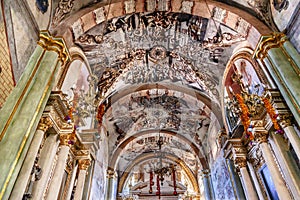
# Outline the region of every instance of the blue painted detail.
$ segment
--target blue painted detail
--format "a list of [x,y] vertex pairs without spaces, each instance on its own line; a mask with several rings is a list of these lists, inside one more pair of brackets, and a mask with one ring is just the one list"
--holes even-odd
[[48,8],[49,4],[48,0],[36,0],[36,5],[38,9],[42,12],[42,14],[46,13]]

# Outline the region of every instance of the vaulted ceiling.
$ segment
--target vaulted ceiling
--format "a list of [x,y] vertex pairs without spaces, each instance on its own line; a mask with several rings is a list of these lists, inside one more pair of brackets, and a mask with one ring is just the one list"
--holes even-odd
[[[185,168],[178,163],[183,162],[195,177],[199,169],[206,169],[208,165],[208,159],[217,147],[216,138],[218,131],[223,125],[221,106],[223,76],[227,63],[238,47],[254,47],[261,33],[270,31],[257,17],[261,17],[252,1],[229,1],[225,4],[219,1],[144,0],[112,1],[64,1],[53,2],[54,9],[51,30],[55,35],[63,35],[70,47],[78,46],[86,57],[91,72],[97,77],[96,92],[96,100],[99,112],[100,122],[105,128],[108,139],[108,148],[110,159],[110,167],[120,171],[120,175],[129,170],[140,170],[139,167],[131,167],[132,162],[142,167],[146,172],[152,163],[158,162],[158,158],[163,154],[164,162],[178,165],[179,170]],[[156,144],[160,137],[165,141],[161,148]],[[231,7],[233,6],[247,10],[247,12]]]

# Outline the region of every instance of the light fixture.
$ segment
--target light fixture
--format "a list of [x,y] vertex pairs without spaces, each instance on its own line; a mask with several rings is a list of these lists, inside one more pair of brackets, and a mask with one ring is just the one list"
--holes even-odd
[[165,143],[164,138],[162,135],[161,137],[159,132],[158,141],[157,139],[156,143],[158,147],[158,154],[159,158],[158,163],[156,163],[153,167],[153,169],[150,169],[149,175],[150,174],[149,188],[150,186],[149,193],[152,193],[152,186],[154,185],[154,181],[153,180],[155,174],[156,176],[156,186],[157,192],[156,190],[156,195],[160,197],[161,195],[161,185],[162,187],[166,176],[170,176],[172,175],[174,187],[174,191],[173,194],[176,195],[177,195],[176,186],[176,165],[172,164],[167,165],[169,166],[164,166],[162,160],[164,156],[164,152],[162,152],[162,147]]

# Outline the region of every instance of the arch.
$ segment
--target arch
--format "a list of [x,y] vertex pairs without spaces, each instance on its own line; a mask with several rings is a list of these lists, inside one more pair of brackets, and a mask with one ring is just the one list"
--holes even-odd
[[[253,56],[253,52],[252,48],[248,47],[243,47],[245,48],[242,48],[234,54],[233,54],[228,62],[225,70],[222,82],[221,95],[221,99],[225,99],[224,92],[226,90],[228,90],[228,88],[231,77],[232,74],[235,73],[233,67],[234,69],[234,64],[237,60],[242,59],[243,59],[249,62],[253,68],[257,76],[261,81],[264,85],[269,84],[273,85],[273,83],[271,83],[269,78],[264,75],[266,74],[264,70],[254,58]],[[226,118],[225,109],[221,109],[222,115],[223,123],[227,132],[228,134],[229,132],[228,123],[227,125]],[[225,107],[224,101],[221,101],[222,108],[226,108]]]
[[[124,148],[133,140],[141,136],[151,133],[157,132],[157,130],[150,130],[152,131],[146,130],[148,131],[142,131],[131,136],[127,138],[121,143],[118,146],[113,153],[112,157],[109,163],[108,167],[112,169],[116,169],[118,163],[118,159]],[[162,130],[160,130],[160,134],[161,133],[169,135],[174,136],[185,142],[190,144],[191,147],[195,153],[198,157],[200,162],[203,169],[208,169],[208,164],[204,155],[198,147],[191,141],[182,135],[172,131]]]
[[[178,164],[184,171],[187,175],[193,186],[195,192],[196,190],[197,194],[200,194],[200,191],[197,179],[194,174],[191,170],[185,163],[182,159],[175,155],[170,154],[166,154],[165,156],[167,159],[172,161]],[[123,188],[124,185],[127,179],[129,174],[128,172],[130,172],[134,166],[141,162],[148,160],[150,160],[157,157],[156,156],[155,153],[149,153],[145,154],[142,154],[144,155],[138,157],[134,160],[131,163],[126,169],[126,170],[121,176],[119,183],[117,192],[120,193],[122,192]]]
[[[53,28],[52,33],[54,35],[60,35],[69,37],[73,35],[71,30],[65,31],[69,24],[73,24],[77,21],[81,23],[78,24],[88,24],[88,26],[81,27],[83,33],[91,29],[98,24],[103,22],[103,20],[98,21],[93,17],[99,8],[104,7],[107,12],[108,7],[118,9],[118,11],[110,11],[108,14],[108,20],[128,14],[132,13],[125,13],[125,9],[121,9],[124,5],[124,1],[118,0],[120,1],[114,1],[109,7],[108,3],[96,3],[92,6],[81,9],[80,11],[71,15],[66,19],[57,27]],[[190,12],[190,14],[207,18],[211,18],[211,11],[202,8],[210,7],[210,10],[215,6],[220,8],[226,10],[226,15],[232,17],[236,17],[237,19],[241,19],[247,22],[252,25],[253,29],[250,33],[252,42],[251,45],[254,48],[258,41],[261,35],[268,34],[272,31],[263,23],[254,16],[245,11],[243,11],[225,3],[217,2],[210,0],[206,1],[193,1],[194,5],[193,9]],[[181,13],[181,0],[170,1],[170,8],[169,12]],[[137,5],[135,9],[135,13],[144,12],[148,12],[145,5]],[[233,29],[236,29],[236,23],[227,23],[224,19],[223,23]],[[88,23],[86,20],[93,20]],[[68,43],[69,42],[73,43],[69,39]],[[144,0],[143,3],[147,3]]]
[[119,99],[123,97],[131,94],[131,93],[149,89],[155,89],[153,88],[162,89],[167,89],[184,93],[194,97],[205,104],[214,114],[218,120],[220,124],[221,127],[222,125],[222,118],[220,110],[220,106],[216,103],[214,102],[204,93],[178,85],[165,83],[147,83],[149,84],[145,84],[133,86],[134,85],[124,88],[122,88],[122,91],[119,91],[114,93],[107,97],[104,101],[100,103],[99,108],[101,104],[105,104],[105,112],[109,109],[111,105],[118,101]]
[[64,68],[63,67],[59,73],[58,78],[58,80],[56,86],[59,89],[61,89],[64,81],[68,72],[70,67],[74,61],[78,60],[82,62],[83,62],[90,74],[91,74],[91,69],[88,60],[85,55],[83,51],[78,47],[74,46],[76,47],[72,47],[69,49],[69,53],[71,57],[70,61],[66,64]]

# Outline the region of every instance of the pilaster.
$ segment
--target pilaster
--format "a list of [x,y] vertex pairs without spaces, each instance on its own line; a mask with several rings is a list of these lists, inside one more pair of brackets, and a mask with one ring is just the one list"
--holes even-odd
[[267,66],[268,70],[274,79],[278,87],[291,111],[295,117],[296,121],[300,124],[300,75],[299,58],[299,54],[295,52],[289,42],[286,36],[282,33],[273,33],[267,36],[262,36],[260,42],[259,42],[255,51],[254,57],[259,60]]
[[0,163],[0,170],[3,176],[0,176],[0,199],[7,199],[11,191],[19,172],[38,124],[39,120],[41,117],[52,88],[54,87],[55,80],[58,70],[68,61],[69,57],[64,41],[60,38],[53,38],[46,32],[41,32],[37,47],[28,62],[24,72],[18,83],[2,108],[0,118],[0,156],[5,162]]

